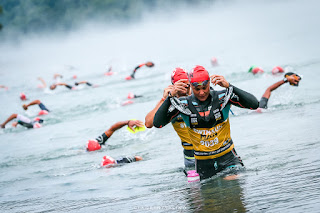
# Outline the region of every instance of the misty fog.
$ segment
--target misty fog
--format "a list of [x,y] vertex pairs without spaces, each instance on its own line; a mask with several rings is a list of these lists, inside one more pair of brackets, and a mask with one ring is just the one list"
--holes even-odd
[[[25,79],[32,78],[31,73],[47,77],[56,72],[66,72],[68,66],[72,66],[77,69],[80,74],[82,70],[97,73],[105,71],[107,66],[112,65],[119,71],[127,71],[133,69],[135,65],[147,60],[152,60],[156,62],[158,69],[161,69],[161,63],[173,63],[177,66],[182,60],[191,63],[181,65],[189,68],[195,64],[202,64],[208,67],[210,58],[214,56],[221,59],[220,63],[236,64],[238,69],[245,69],[252,64],[280,64],[284,61],[294,63],[303,60],[305,54],[319,55],[319,51],[314,44],[318,42],[319,34],[317,27],[318,19],[314,18],[317,13],[316,5],[320,4],[316,1],[309,1],[308,4],[303,4],[299,1],[240,1],[219,1],[208,8],[199,8],[192,10],[180,11],[174,14],[167,14],[163,11],[156,14],[148,14],[144,16],[144,21],[129,25],[117,26],[105,26],[100,23],[96,24],[93,20],[87,23],[83,29],[77,31],[64,34],[60,32],[49,34],[27,36],[18,41],[1,44],[0,62],[1,68],[0,73],[3,78],[15,78],[22,75]],[[301,36],[307,38],[302,42],[296,42]],[[290,8],[285,7],[290,2]],[[290,52],[290,58],[286,57]]]

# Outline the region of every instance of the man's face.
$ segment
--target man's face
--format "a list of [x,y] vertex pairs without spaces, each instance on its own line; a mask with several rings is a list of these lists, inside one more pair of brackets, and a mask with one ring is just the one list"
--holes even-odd
[[209,82],[205,85],[199,85],[195,87],[194,85],[191,85],[193,92],[196,98],[200,100],[201,101],[205,101],[208,97],[210,93],[210,82]]

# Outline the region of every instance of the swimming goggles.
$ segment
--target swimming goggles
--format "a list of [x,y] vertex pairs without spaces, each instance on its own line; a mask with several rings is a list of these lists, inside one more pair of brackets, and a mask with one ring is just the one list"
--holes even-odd
[[205,80],[201,82],[195,82],[191,83],[194,87],[201,86],[206,86],[209,82],[209,80]]

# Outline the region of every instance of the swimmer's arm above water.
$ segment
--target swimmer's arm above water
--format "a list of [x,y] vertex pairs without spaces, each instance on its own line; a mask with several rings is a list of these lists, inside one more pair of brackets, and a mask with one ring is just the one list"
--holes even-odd
[[236,106],[244,108],[253,109],[257,109],[259,105],[259,103],[255,96],[236,87],[232,85],[228,82],[226,80],[223,76],[219,75],[212,75],[211,77],[210,75],[211,83],[214,85],[218,85],[225,88],[232,87],[233,87],[233,94],[230,99],[230,103]]
[[242,108],[253,109],[257,109],[259,105],[259,103],[256,97],[253,95],[234,86],[230,84],[231,87],[233,87],[233,92],[235,96],[230,99],[230,103],[234,105]]
[[40,83],[42,83],[44,88],[48,87],[47,86],[47,85],[43,78],[39,77],[38,80],[42,82]]
[[109,138],[110,138],[113,133],[124,126],[128,125],[128,127],[134,131],[134,126],[142,127],[143,126],[143,122],[139,120],[128,120],[124,121],[121,121],[114,124],[107,130],[101,135],[96,138],[96,139],[99,143],[103,145],[108,139]]
[[[168,96],[156,113],[154,117],[153,124],[156,128],[160,128],[164,126],[170,122],[171,120],[179,114],[179,112],[177,109],[173,108],[171,110],[170,105],[171,107],[171,103]],[[170,110],[169,109],[170,107]]]
[[68,88],[68,89],[72,89],[72,86],[69,85],[65,83],[57,83],[54,85],[64,86]]
[[156,106],[153,110],[149,112],[145,118],[145,124],[147,128],[151,128],[153,127],[153,123],[155,114],[165,100],[168,96],[170,90],[174,87],[173,85],[169,85],[168,87],[164,89],[163,95],[162,99],[158,102]]

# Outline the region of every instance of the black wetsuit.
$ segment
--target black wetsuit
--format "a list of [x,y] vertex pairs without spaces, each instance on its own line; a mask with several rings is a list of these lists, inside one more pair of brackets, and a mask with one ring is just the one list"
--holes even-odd
[[117,165],[118,164],[131,163],[136,161],[136,158],[134,157],[123,157],[116,160]]
[[193,95],[186,97],[180,98],[181,104],[192,112],[188,114],[180,112],[173,106],[168,97],[155,114],[153,125],[156,127],[160,128],[170,122],[170,120],[180,114],[182,117],[188,128],[189,134],[194,150],[194,155],[196,159],[196,167],[201,179],[208,178],[225,169],[225,168],[243,164],[240,157],[239,157],[234,149],[234,145],[230,133],[229,112],[231,104],[243,108],[254,109],[258,108],[258,101],[254,96],[232,85],[226,90],[220,91],[210,90],[210,94],[206,101],[201,102]]

